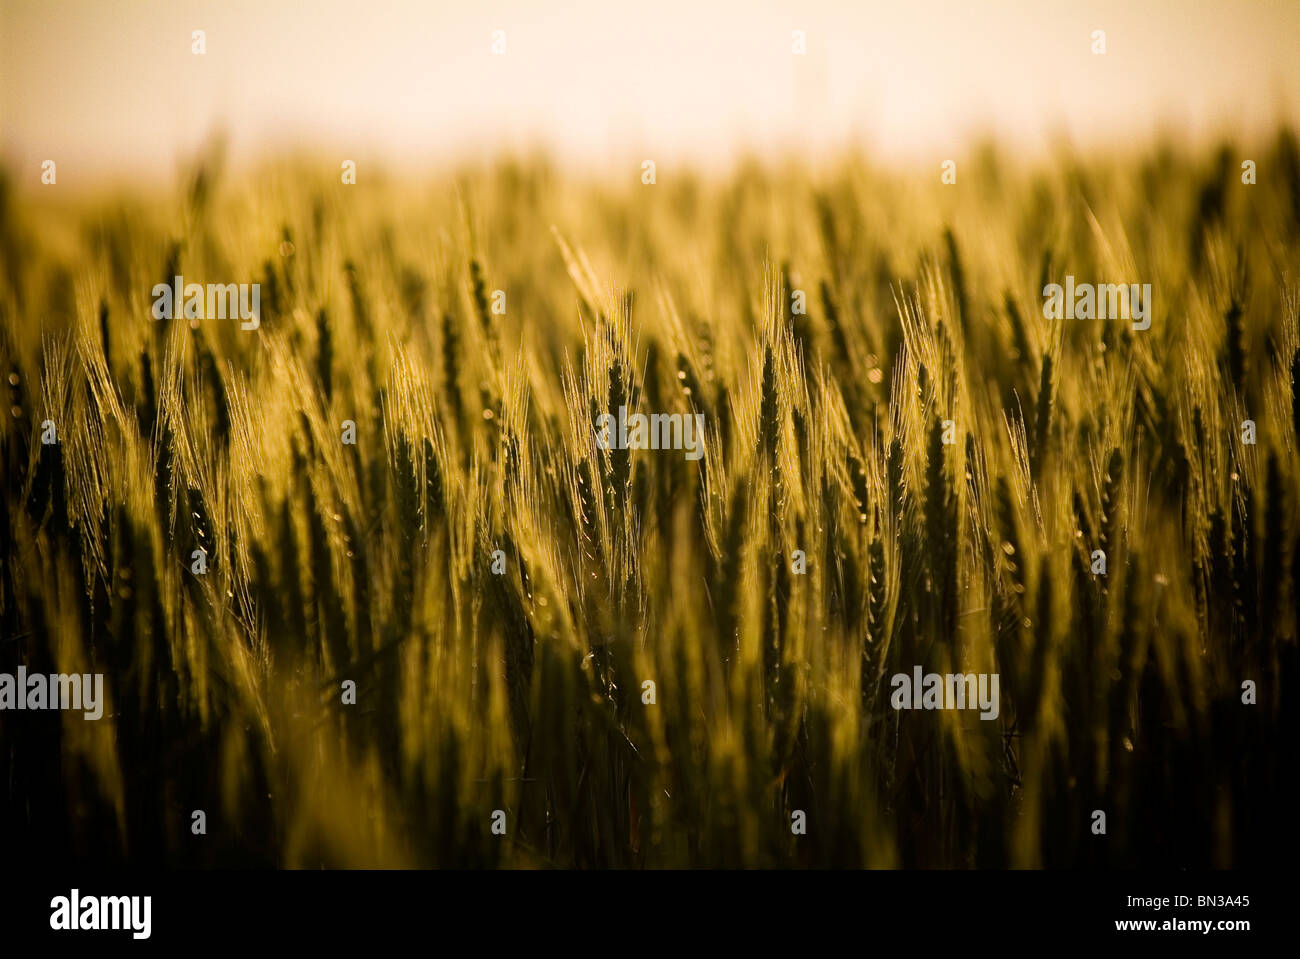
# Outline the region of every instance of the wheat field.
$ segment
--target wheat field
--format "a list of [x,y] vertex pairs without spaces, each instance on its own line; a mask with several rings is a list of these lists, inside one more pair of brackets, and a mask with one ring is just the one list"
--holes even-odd
[[[1300,148],[1285,128],[1267,143],[1195,148],[1163,141],[1143,150],[1022,162],[988,145],[960,164],[955,186],[931,170],[881,169],[859,153],[813,165],[746,163],[724,176],[660,166],[656,179],[570,175],[539,154],[412,180],[370,171],[342,184],[336,163],[298,158],[235,172],[215,150],[195,161],[179,191],[144,185],[63,195],[19,186],[11,169],[0,186],[0,352],[6,393],[0,439],[0,669],[105,674],[104,719],[24,711],[0,715],[0,834],[8,851],[59,861],[205,867],[1224,867],[1288,861],[1294,839],[1300,395]],[[890,676],[915,669],[1001,675],[1000,714],[892,709]],[[1151,322],[1044,319],[1042,289],[1065,279],[1151,284]],[[173,280],[261,284],[261,321],[152,319],[151,289]],[[702,416],[705,451],[601,449],[592,423],[619,409]],[[1242,159],[1258,161],[1258,183],[1242,183]]]

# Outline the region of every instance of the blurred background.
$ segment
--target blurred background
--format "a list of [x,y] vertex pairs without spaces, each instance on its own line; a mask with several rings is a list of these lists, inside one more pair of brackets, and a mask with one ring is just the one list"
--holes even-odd
[[[1288,0],[1056,2],[1049,0],[870,2],[563,2],[430,3],[419,0],[323,0],[265,3],[258,0],[5,1],[0,7],[0,157],[14,170],[38,170],[43,159],[57,159],[62,186],[118,174],[170,175],[216,131],[225,133],[234,163],[301,149],[414,169],[542,146],[568,167],[594,172],[647,158],[708,168],[727,165],[739,154],[818,156],[846,145],[864,146],[878,159],[903,163],[955,156],[973,137],[986,135],[1012,150],[1033,153],[1063,139],[1078,149],[1146,141],[1156,131],[1194,138],[1230,131],[1239,138],[1294,120],[1300,97],[1300,4]],[[806,31],[806,56],[791,54],[794,30]],[[1093,30],[1105,30],[1106,55],[1093,55]],[[205,30],[206,54],[193,55],[191,34]],[[505,31],[505,54],[492,54],[495,30]]]

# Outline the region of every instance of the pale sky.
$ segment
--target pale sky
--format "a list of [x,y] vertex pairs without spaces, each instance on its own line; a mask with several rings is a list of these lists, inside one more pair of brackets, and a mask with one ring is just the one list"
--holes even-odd
[[[1296,122],[1300,96],[1300,0],[1074,0],[890,0],[886,2],[670,0],[557,2],[502,0],[0,0],[0,155],[21,179],[48,158],[58,161],[60,185],[111,173],[169,174],[217,128],[225,129],[236,162],[304,146],[338,158],[379,159],[401,170],[540,143],[565,163],[594,168],[648,158],[716,166],[743,152],[818,155],[855,141],[887,161],[956,155],[974,133],[992,132],[1009,148],[1033,151],[1063,133],[1080,147],[1121,145],[1165,128],[1194,136],[1226,130],[1248,137],[1283,118]],[[792,55],[792,30],[806,31],[807,55]],[[1091,54],[1093,29],[1106,31],[1106,55]],[[195,29],[206,31],[206,54],[190,52]],[[493,30],[505,30],[506,54],[492,54]]]

